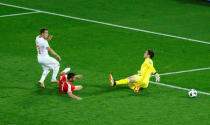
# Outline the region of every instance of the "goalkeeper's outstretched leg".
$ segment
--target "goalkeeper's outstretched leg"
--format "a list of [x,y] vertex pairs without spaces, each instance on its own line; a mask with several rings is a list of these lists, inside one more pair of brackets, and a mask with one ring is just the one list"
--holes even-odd
[[136,93],[139,91],[140,87],[141,86],[134,83],[137,83],[137,79],[141,79],[136,77],[139,77],[135,75],[134,75],[127,78],[116,81],[114,79],[112,75],[110,73],[109,76],[110,82],[110,86],[112,86],[112,87],[117,85],[128,84],[128,87],[134,91]]

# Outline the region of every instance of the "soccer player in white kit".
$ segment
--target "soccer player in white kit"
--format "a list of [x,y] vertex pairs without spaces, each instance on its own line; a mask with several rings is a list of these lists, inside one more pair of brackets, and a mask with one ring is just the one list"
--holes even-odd
[[46,77],[52,68],[53,72],[53,73],[52,77],[51,82],[57,83],[58,82],[56,78],[59,71],[60,66],[59,62],[55,59],[51,57],[48,55],[48,51],[52,54],[56,56],[59,59],[57,60],[61,60],[61,57],[51,48],[50,47],[48,43],[52,38],[54,36],[50,35],[48,38],[48,29],[44,28],[43,27],[40,31],[40,35],[36,37],[36,46],[38,54],[38,61],[41,66],[42,66],[43,70],[43,72],[40,81],[38,82],[42,88],[45,88],[44,83],[44,81]]

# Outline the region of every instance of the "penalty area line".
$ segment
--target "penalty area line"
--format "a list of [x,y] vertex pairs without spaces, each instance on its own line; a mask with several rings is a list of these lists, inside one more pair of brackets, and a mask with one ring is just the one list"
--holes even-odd
[[36,13],[41,13],[37,11],[35,12],[31,12],[23,13],[11,14],[5,15],[1,15],[0,18],[14,16],[24,15]]
[[206,67],[208,68],[202,68],[196,69],[186,70],[174,72],[164,73],[160,74],[160,76],[166,75],[177,74],[189,72],[199,71],[206,70],[210,70],[210,67]]
[[[186,88],[184,88],[177,86],[167,84],[163,83],[161,83],[150,81],[150,83],[157,85],[163,86],[171,88],[173,88],[186,91],[190,91],[190,89]],[[197,91],[199,94],[210,95],[210,93],[205,92],[201,91]]]
[[82,18],[70,16],[62,14],[54,13],[51,12],[38,10],[30,8],[23,7],[9,4],[1,3],[0,4],[1,5],[8,6],[12,7],[17,8],[28,10],[44,13],[51,15],[54,15],[62,17],[69,18],[73,19],[78,20],[89,22],[100,24],[107,25],[109,26],[121,28],[135,31],[143,32],[151,34],[159,35],[160,36],[171,37],[173,38],[185,40],[193,42],[201,43],[210,45],[210,42],[206,41],[204,41],[188,38],[183,37],[174,35],[167,34],[163,33],[155,32],[151,31],[138,28],[134,28],[120,25],[113,24],[99,21],[93,20]]

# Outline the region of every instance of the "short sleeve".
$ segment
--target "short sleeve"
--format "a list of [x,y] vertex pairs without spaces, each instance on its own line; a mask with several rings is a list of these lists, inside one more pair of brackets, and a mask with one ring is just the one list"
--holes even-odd
[[155,67],[154,69],[153,63],[154,62],[150,61],[148,63],[150,69],[153,74],[156,72]]
[[72,89],[71,88],[72,86],[71,85],[67,83],[68,87],[67,93],[72,93]]
[[45,47],[49,47],[49,46],[48,42],[45,42]]

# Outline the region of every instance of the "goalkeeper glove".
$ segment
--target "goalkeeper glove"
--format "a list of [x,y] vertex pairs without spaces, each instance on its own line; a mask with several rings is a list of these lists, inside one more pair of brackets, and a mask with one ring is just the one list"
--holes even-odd
[[157,73],[155,73],[156,82],[159,82],[160,80],[160,75]]

